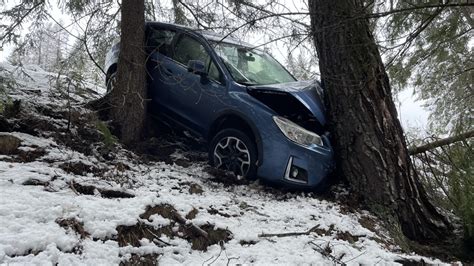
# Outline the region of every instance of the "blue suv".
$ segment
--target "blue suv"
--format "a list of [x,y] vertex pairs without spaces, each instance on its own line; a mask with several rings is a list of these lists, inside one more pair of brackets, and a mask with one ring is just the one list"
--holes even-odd
[[[146,42],[148,82],[148,95],[151,100],[149,113],[171,122],[207,139],[209,144],[209,159],[211,164],[218,168],[232,171],[238,175],[250,178],[258,177],[294,188],[315,188],[323,184],[333,165],[333,151],[326,131],[322,88],[317,81],[297,81],[286,69],[267,53],[250,45],[233,38],[177,25],[154,22],[146,22]],[[120,43],[116,43],[107,54],[106,60],[107,84],[110,89],[116,71]]]

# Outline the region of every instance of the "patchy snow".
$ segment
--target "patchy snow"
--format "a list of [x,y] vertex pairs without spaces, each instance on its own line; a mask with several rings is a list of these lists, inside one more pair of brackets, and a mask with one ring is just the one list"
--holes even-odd
[[[229,186],[213,181],[203,162],[191,162],[188,167],[157,161],[143,161],[137,156],[119,147],[114,159],[106,160],[75,150],[54,138],[54,134],[39,133],[35,136],[27,133],[11,132],[3,133],[16,137],[21,141],[19,154],[8,154],[0,156],[0,264],[116,265],[138,256],[154,255],[155,262],[164,265],[184,264],[189,265],[269,265],[273,264],[296,265],[346,263],[352,265],[394,264],[400,259],[423,260],[428,263],[443,264],[439,260],[411,254],[403,254],[378,224],[377,219],[364,211],[357,212],[349,211],[337,202],[326,200],[311,194],[274,192],[255,182],[248,185],[233,185]],[[48,105],[60,111],[66,101],[51,92],[51,78],[58,74],[45,72],[35,66],[28,66],[20,70],[9,65],[0,64],[0,75],[12,75],[19,85],[16,90],[9,92],[9,98],[22,100],[27,110],[30,103],[36,105]],[[170,218],[154,213],[147,219],[141,217],[149,206],[170,204],[181,217],[187,217],[185,227],[195,226],[204,228],[209,225],[232,232],[231,239],[209,246],[205,251],[193,249],[189,240],[182,236],[178,224]],[[156,235],[156,239],[139,238],[139,244],[121,246],[119,238],[119,226],[133,226],[140,222],[153,228],[171,227],[174,236]],[[94,97],[78,96],[76,91],[71,97],[74,101],[74,108],[86,113],[80,106],[84,101]],[[105,197],[105,189],[130,193],[135,197]],[[60,221],[70,219],[81,224],[84,232],[73,226],[62,226]],[[78,192],[81,186],[95,186],[91,193]],[[57,119],[56,127],[66,127],[67,121]],[[173,153],[175,159],[185,159],[184,153]],[[193,192],[192,186],[198,187],[203,191]],[[101,88],[94,88],[90,91],[103,92]],[[79,166],[87,170],[81,173]],[[187,216],[194,211],[195,216]],[[28,154],[22,158],[20,153]]]

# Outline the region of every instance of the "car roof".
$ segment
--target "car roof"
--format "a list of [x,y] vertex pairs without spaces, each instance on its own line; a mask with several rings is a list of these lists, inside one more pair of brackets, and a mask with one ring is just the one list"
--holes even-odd
[[253,48],[256,46],[242,41],[233,37],[228,34],[226,35],[220,34],[210,31],[188,27],[183,25],[167,23],[159,22],[155,22],[149,21],[145,23],[148,26],[153,26],[166,28],[171,29],[176,29],[186,31],[191,31],[197,33],[201,35],[206,39],[210,41],[220,42],[238,45]]

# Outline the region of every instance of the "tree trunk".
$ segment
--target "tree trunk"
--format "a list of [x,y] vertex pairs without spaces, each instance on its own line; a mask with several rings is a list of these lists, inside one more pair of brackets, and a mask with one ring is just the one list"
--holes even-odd
[[146,109],[146,82],[145,65],[146,55],[144,49],[144,28],[145,24],[144,13],[144,0],[123,0],[121,8],[121,33],[120,52],[117,71],[117,80],[116,85],[110,94],[111,114],[114,123],[118,130],[118,136],[124,144],[130,144],[139,140],[142,136],[145,123]]
[[451,227],[448,222],[429,201],[411,164],[403,133],[392,98],[389,80],[367,20],[363,18],[364,12],[360,1],[356,0],[337,1],[327,0],[308,0],[311,17],[311,26],[319,59],[321,78],[326,90],[326,101],[328,108],[329,128],[332,134],[339,174],[348,180],[354,193],[374,212],[384,219],[400,227],[404,234],[410,239],[421,241],[441,239],[447,235]]

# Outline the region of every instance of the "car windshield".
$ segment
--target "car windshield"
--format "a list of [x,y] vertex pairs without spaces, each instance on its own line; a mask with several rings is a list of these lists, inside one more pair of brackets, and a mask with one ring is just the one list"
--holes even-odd
[[235,80],[239,83],[247,85],[261,85],[281,83],[292,82],[296,81],[292,75],[272,57],[266,53],[262,51],[248,47],[234,44],[218,42],[213,42],[213,45],[216,52],[220,57]]

